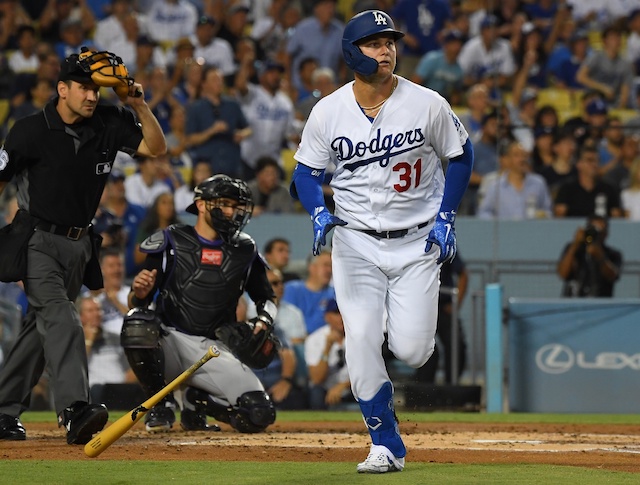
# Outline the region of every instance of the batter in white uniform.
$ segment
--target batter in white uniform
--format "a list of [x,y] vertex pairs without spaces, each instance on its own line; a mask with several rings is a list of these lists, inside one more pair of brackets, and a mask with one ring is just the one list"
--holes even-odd
[[[468,183],[473,163],[473,150],[466,131],[448,104],[439,94],[393,74],[396,63],[396,40],[405,35],[396,30],[390,17],[382,11],[365,11],[353,17],[346,26],[343,37],[343,52],[346,63],[354,72],[356,80],[319,101],[311,113],[295,156],[297,163],[290,190],[312,216],[315,254],[325,244],[327,232],[337,225],[333,239],[333,277],[338,303],[344,319],[346,335],[346,360],[353,391],[359,403],[372,440],[371,450],[366,460],[358,465],[357,472],[378,473],[403,470],[406,450],[399,432],[393,404],[393,387],[386,369],[381,350],[384,338],[381,317],[386,309],[389,346],[398,359],[415,368],[423,366],[433,352],[437,318],[440,264],[455,257],[456,245],[454,228],[455,212]],[[337,167],[331,182],[336,207],[334,216],[324,206],[321,188],[324,170],[333,161]],[[441,159],[449,161],[445,180]]]

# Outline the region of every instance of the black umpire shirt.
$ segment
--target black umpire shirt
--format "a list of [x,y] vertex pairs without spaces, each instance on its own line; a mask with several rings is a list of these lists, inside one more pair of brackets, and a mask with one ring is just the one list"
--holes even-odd
[[15,174],[18,190],[18,199],[20,207],[28,210],[31,215],[47,222],[62,226],[87,227],[91,221],[98,207],[105,184],[112,169],[117,150],[134,154],[143,138],[141,128],[132,112],[118,106],[98,105],[92,117],[72,125],[65,124],[56,110],[56,97],[39,113],[16,121],[6,139],[4,147],[0,152],[0,181],[9,182]]

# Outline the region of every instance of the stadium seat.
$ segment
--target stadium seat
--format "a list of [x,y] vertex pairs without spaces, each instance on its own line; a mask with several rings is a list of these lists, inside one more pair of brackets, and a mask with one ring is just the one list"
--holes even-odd
[[555,108],[558,113],[572,110],[576,108],[572,92],[566,89],[558,88],[545,88],[538,91],[537,107],[549,105]]

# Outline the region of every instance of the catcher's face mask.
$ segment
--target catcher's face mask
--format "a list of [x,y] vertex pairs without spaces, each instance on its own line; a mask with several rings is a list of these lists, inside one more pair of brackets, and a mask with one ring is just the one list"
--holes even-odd
[[[202,200],[206,202],[206,207],[211,219],[210,224],[226,243],[236,244],[236,238],[250,220],[254,206],[250,190],[244,181],[237,179],[233,179],[225,175],[216,175],[205,180],[194,189],[195,194],[194,200]],[[194,203],[186,210],[192,213],[198,213]]]

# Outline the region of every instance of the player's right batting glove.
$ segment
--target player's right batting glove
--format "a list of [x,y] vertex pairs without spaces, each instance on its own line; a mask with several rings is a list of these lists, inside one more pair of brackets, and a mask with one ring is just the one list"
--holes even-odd
[[312,217],[314,234],[313,253],[314,257],[320,254],[322,246],[326,245],[326,236],[331,229],[337,225],[343,226],[348,224],[344,221],[330,213],[325,207],[317,207]]
[[456,211],[440,211],[437,216],[435,223],[428,236],[425,250],[428,254],[434,243],[440,248],[440,255],[436,262],[440,264],[454,259],[456,252],[456,239],[454,225]]

